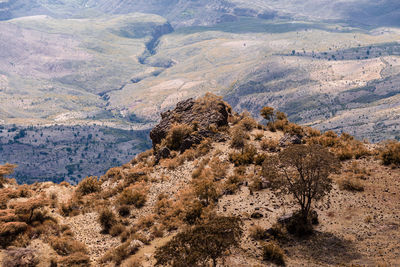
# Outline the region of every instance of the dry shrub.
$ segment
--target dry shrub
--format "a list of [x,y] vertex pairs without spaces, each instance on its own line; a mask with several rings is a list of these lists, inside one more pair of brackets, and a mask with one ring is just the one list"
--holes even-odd
[[151,214],[140,218],[137,224],[140,229],[148,229],[152,226],[154,225],[155,220],[155,216]]
[[252,239],[257,240],[262,240],[266,238],[266,232],[264,228],[259,225],[255,225],[249,228],[249,235]]
[[156,214],[161,215],[165,215],[170,207],[172,206],[172,201],[167,199],[168,198],[164,197],[160,198],[160,195],[159,198],[156,203],[155,208],[155,210]]
[[59,213],[63,216],[65,217],[70,216],[76,216],[80,214],[80,204],[78,199],[74,197],[65,202],[60,204],[59,207]]
[[114,225],[110,228],[109,233],[110,235],[114,237],[119,236],[123,231],[124,233],[125,227],[121,224],[119,223]]
[[249,185],[249,189],[252,191],[259,191],[263,189],[263,182],[260,176],[258,175],[254,175],[251,180]]
[[0,210],[0,221],[1,223],[5,222],[9,222],[16,221],[18,220],[16,214],[15,216],[15,211],[12,209],[8,209],[4,210]]
[[158,226],[154,225],[151,229],[151,233],[153,237],[159,238],[164,236],[163,228],[162,226]]
[[275,152],[279,151],[279,144],[278,140],[270,139],[262,139],[261,143],[260,144],[262,150],[266,151]]
[[203,205],[197,197],[195,193],[193,187],[188,189],[184,189],[178,192],[177,198],[174,202],[165,198],[159,199],[156,205],[156,213],[159,214],[161,223],[169,230],[173,230],[177,229],[181,226],[183,222],[187,223],[191,225],[198,221],[202,214],[203,209]]
[[305,135],[308,137],[317,137],[321,135],[321,132],[317,129],[315,129],[311,127],[303,127],[304,132],[305,130]]
[[80,242],[75,240],[68,236],[64,236],[58,237],[54,236],[50,238],[50,244],[55,251],[56,251],[58,255],[65,256],[71,255],[71,254],[79,252],[83,253],[87,253],[87,249],[85,245],[84,244]]
[[206,159],[202,159],[198,165],[196,169],[193,170],[192,174],[192,178],[195,179],[199,177],[202,173],[204,170],[206,165],[209,163],[210,159],[211,158],[204,158]]
[[93,176],[89,177],[87,177],[80,182],[77,187],[76,192],[81,195],[85,195],[93,193],[100,192],[101,190],[101,184],[102,184],[98,179],[97,177]]
[[151,157],[152,157],[154,152],[153,149],[149,149],[149,150],[143,152],[137,155],[133,161],[130,163],[135,164],[139,162],[145,162]]
[[182,144],[183,140],[187,137],[193,132],[193,128],[190,126],[186,124],[180,124],[174,123],[171,127],[164,140],[164,145],[170,149],[173,150],[179,150]]
[[261,166],[265,160],[268,156],[268,154],[264,153],[258,153],[260,154],[256,154],[254,157],[254,160],[253,161],[255,165]]
[[118,214],[123,217],[128,217],[130,214],[130,209],[129,205],[122,205],[118,207]]
[[162,159],[160,165],[167,168],[170,170],[174,170],[183,163],[180,159],[181,158],[175,157],[177,158],[172,158]]
[[119,246],[110,250],[102,257],[101,262],[105,263],[110,261],[114,262],[118,265],[120,265],[121,264],[123,260],[127,259],[129,256],[134,254],[143,244],[143,243],[137,240],[128,240]]
[[231,136],[230,147],[234,149],[243,149],[245,146],[247,142],[246,140],[250,137],[248,135],[246,132],[245,133],[241,127],[235,127],[230,131],[232,132]]
[[82,252],[76,252],[72,254],[71,255],[62,257],[58,262],[59,263],[55,266],[64,267],[68,267],[73,266],[78,267],[76,266],[83,267],[87,267],[91,266],[90,263],[90,258]]
[[70,185],[68,182],[64,181],[60,183],[60,185],[65,187],[69,187]]
[[209,170],[208,172],[203,172],[201,176],[196,179],[195,178],[192,182],[192,186],[194,190],[195,195],[208,206],[211,203],[217,201],[220,195],[219,189],[217,185],[214,181],[214,179]]
[[17,191],[10,188],[5,188],[0,190],[0,209],[7,209],[7,204],[10,199],[16,198],[18,197],[18,193]]
[[278,265],[285,265],[284,253],[282,249],[281,249],[279,245],[273,242],[269,242],[263,245],[263,260],[268,261],[274,263]]
[[110,229],[116,224],[116,217],[112,210],[106,208],[102,210],[99,213],[98,221],[102,227],[102,231],[105,233],[109,233]]
[[209,138],[207,138],[203,140],[196,146],[195,155],[197,158],[208,154],[212,147],[212,140]]
[[193,161],[196,157],[196,151],[192,148],[186,150],[181,154],[180,158],[181,157],[183,161]]
[[123,172],[124,176],[124,185],[122,186],[126,187],[137,182],[145,181],[145,182],[149,180],[147,173],[151,172],[150,171],[150,169],[146,167],[146,168],[139,167],[135,166],[134,168],[128,169]]
[[400,143],[398,142],[392,141],[386,143],[380,156],[381,156],[382,162],[385,165],[391,165],[400,166]]
[[253,145],[249,144],[250,145],[246,145],[243,150],[241,154],[240,152],[234,153],[230,153],[229,156],[229,160],[236,166],[252,164],[254,161],[254,157],[256,156],[257,152],[257,150]]
[[225,194],[233,194],[237,192],[240,186],[243,182],[243,180],[244,180],[242,176],[235,174],[230,176],[226,179],[226,180],[224,184],[224,190]]
[[264,138],[264,133],[261,131],[257,131],[254,135],[254,140],[258,141],[262,140],[263,136]]
[[2,188],[7,181],[5,177],[6,176],[12,174],[14,170],[17,166],[17,165],[7,163],[4,165],[0,165],[0,188]]
[[13,249],[9,249],[4,252],[5,256],[2,265],[4,267],[34,267],[38,265],[39,264],[39,260],[37,256],[35,255],[35,251],[31,249],[25,248],[11,248]]
[[284,119],[280,120],[274,121],[276,122],[272,124],[268,124],[268,126],[269,130],[273,132],[277,130],[284,131],[285,131],[286,128],[289,123],[290,122],[286,119]]
[[16,240],[19,235],[23,233],[27,230],[28,226],[26,223],[22,222],[9,222],[1,224],[0,225],[0,244],[3,248],[8,246],[9,245],[15,240]]
[[148,190],[144,182],[143,182],[136,184],[124,189],[122,193],[119,195],[118,199],[118,203],[124,205],[133,205],[137,208],[140,208],[144,206],[147,200],[147,194]]
[[338,181],[339,187],[342,190],[353,191],[357,191],[359,192],[364,191],[364,187],[363,184],[358,178],[354,177],[347,177],[349,178],[344,178]]
[[340,137],[333,131],[328,131],[321,135],[315,135],[308,138],[306,142],[310,144],[318,144],[325,147],[329,148],[331,152],[332,152],[342,161],[349,160],[353,158],[353,157],[357,159],[371,155],[371,152],[367,148],[364,143],[354,139],[354,137],[346,133],[342,133]]
[[135,258],[129,258],[128,260],[124,261],[124,263],[120,266],[125,267],[141,267],[143,266],[139,260]]
[[227,170],[229,166],[228,163],[224,162],[221,161],[219,157],[216,157],[212,158],[209,165],[213,174],[213,176],[217,179],[222,179],[226,176]]
[[29,224],[35,221],[42,222],[46,219],[48,218],[47,213],[47,211],[43,209],[45,206],[49,204],[49,203],[48,199],[40,198],[23,202],[17,202],[12,204],[11,207],[14,208],[16,214],[19,220],[25,222]]
[[337,149],[335,154],[336,154],[339,160],[344,161],[349,160],[353,158],[353,152],[349,146],[345,146],[347,147],[342,147]]
[[246,116],[241,120],[240,125],[245,131],[250,131],[256,127],[257,126],[257,122],[251,117],[250,116]]
[[304,132],[302,126],[293,123],[289,123],[285,125],[283,131],[288,134],[293,135],[303,136],[304,134]]
[[102,180],[109,180],[115,181],[120,180],[124,178],[124,173],[123,175],[122,168],[120,167],[112,167],[114,168],[110,168],[102,178]]

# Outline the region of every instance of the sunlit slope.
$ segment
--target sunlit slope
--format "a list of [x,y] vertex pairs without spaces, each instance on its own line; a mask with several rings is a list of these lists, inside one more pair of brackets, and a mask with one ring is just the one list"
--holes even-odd
[[148,67],[140,63],[139,58],[147,51],[146,44],[152,40],[159,31],[166,32],[172,30],[165,19],[155,15],[141,14],[130,14],[117,16],[106,16],[95,19],[53,19],[45,16],[20,18],[0,23],[0,44],[2,48],[0,52],[0,100],[2,104],[1,117],[11,117],[5,113],[13,114],[14,118],[56,121],[59,114],[71,112],[80,118],[93,117],[98,113],[104,111],[105,103],[101,96],[105,92],[118,89],[137,74],[148,72]]
[[[121,90],[108,93],[110,106],[119,109],[126,108],[140,117],[155,121],[159,111],[166,110],[179,100],[211,91],[225,95],[227,100],[236,107],[242,110],[246,109],[256,114],[263,105],[272,105],[285,111],[297,122],[312,124],[327,129],[348,130],[360,137],[372,137],[369,131],[383,120],[391,125],[398,122],[391,109],[399,106],[394,97],[398,92],[400,66],[397,60],[400,50],[397,40],[400,36],[398,30],[378,29],[369,31],[332,24],[287,21],[283,20],[274,21],[251,18],[241,18],[239,23],[226,23],[211,27],[192,27],[178,30],[171,34],[162,37],[154,55],[146,59],[145,63],[155,66],[169,62],[171,66],[156,77],[149,77],[136,83],[128,84]],[[395,137],[398,131],[386,130],[384,134],[381,129],[377,136]],[[368,120],[360,120],[358,112],[368,113]],[[340,122],[342,117],[346,117],[345,121]],[[370,125],[366,129],[363,124]]]

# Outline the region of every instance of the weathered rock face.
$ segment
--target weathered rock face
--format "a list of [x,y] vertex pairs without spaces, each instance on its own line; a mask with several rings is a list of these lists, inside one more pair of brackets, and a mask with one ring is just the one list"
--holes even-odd
[[180,150],[182,152],[190,147],[194,144],[198,144],[205,138],[218,136],[218,134],[210,130],[210,126],[214,125],[218,127],[228,125],[228,120],[231,110],[230,106],[221,100],[217,99],[218,98],[205,100],[205,98],[198,100],[189,99],[179,102],[174,110],[167,111],[161,114],[162,119],[158,125],[154,127],[150,134],[153,144],[153,148],[156,152],[156,148],[167,135],[173,124],[178,123],[180,124],[195,125],[197,129],[194,134],[189,136],[183,140]]

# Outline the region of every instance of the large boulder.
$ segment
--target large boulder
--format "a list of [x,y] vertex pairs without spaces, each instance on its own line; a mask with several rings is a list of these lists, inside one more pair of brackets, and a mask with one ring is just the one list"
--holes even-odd
[[156,155],[158,154],[158,146],[167,135],[171,128],[175,124],[184,124],[193,126],[194,133],[185,137],[181,144],[180,153],[189,148],[194,144],[198,144],[205,138],[221,138],[220,134],[213,129],[212,125],[218,127],[228,125],[228,118],[231,112],[231,107],[220,98],[210,94],[205,94],[207,95],[196,100],[192,98],[179,102],[174,110],[169,110],[161,114],[161,120],[159,124],[154,127],[150,133],[150,137],[153,143],[153,148]]

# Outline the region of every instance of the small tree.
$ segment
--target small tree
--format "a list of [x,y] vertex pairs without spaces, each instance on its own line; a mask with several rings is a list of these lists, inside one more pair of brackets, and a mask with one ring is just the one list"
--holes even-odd
[[229,249],[239,244],[242,231],[240,218],[234,217],[215,217],[209,221],[195,226],[183,232],[179,233],[170,241],[165,245],[157,249],[155,253],[156,262],[156,266],[164,266],[169,265],[174,267],[199,266],[204,266],[211,260],[214,267],[216,266],[218,258],[222,257]]
[[261,115],[265,120],[270,121],[273,123],[274,123],[274,108],[266,106],[267,107],[263,107],[260,112]]
[[3,184],[7,181],[5,180],[6,178],[4,177],[13,173],[15,168],[18,166],[16,165],[7,163],[4,165],[0,165],[0,188],[1,188],[5,185]]
[[329,193],[332,187],[332,181],[329,177],[330,174],[337,171],[339,167],[339,163],[335,156],[326,149],[318,145],[294,145],[289,147],[279,154],[278,161],[277,172],[280,176],[284,191],[293,195],[300,207],[300,211],[302,222],[308,224],[310,212],[312,206],[312,202],[320,200]]

